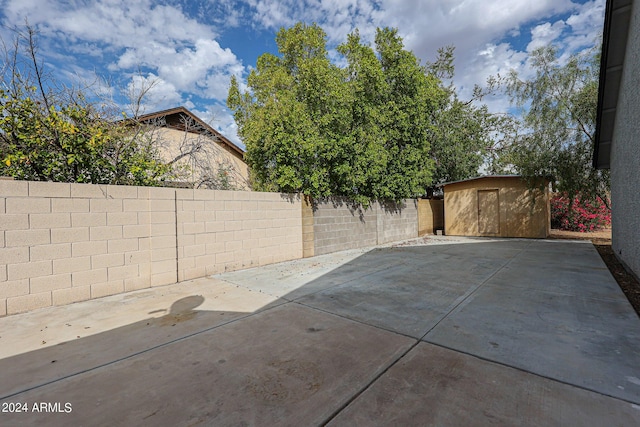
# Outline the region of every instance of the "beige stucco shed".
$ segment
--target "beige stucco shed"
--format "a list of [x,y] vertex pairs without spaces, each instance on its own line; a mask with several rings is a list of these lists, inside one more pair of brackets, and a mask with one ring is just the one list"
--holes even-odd
[[530,189],[526,181],[519,176],[510,175],[480,177],[466,180],[442,184],[444,191],[445,235],[537,238],[547,238],[550,231],[549,189],[547,184],[543,189]]

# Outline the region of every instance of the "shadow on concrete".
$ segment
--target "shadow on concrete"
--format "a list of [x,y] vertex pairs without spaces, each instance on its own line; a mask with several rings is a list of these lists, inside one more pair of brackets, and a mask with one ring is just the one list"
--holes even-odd
[[[248,313],[207,311],[197,309],[205,300],[200,294],[177,299],[171,306],[168,313],[160,317],[152,317],[114,329],[65,342],[39,350],[0,359],[0,401],[18,393],[76,375],[145,353],[162,346],[181,340],[198,333],[224,324]],[[167,310],[159,308],[147,314],[151,315]]]
[[[481,375],[506,368],[505,378],[527,376],[527,387],[536,382],[536,393],[578,394],[571,404],[589,413],[597,409],[622,407],[622,419],[634,418],[628,402],[640,405],[640,381],[636,374],[640,361],[640,322],[590,243],[496,239],[459,239],[453,243],[378,248],[368,251],[349,251],[217,275],[211,286],[233,285],[250,295],[268,295],[269,302],[253,312],[199,310],[206,298],[198,294],[174,300],[168,313],[73,341],[0,360],[0,401],[72,402],[74,412],[47,417],[31,413],[29,418],[14,414],[4,420],[36,425],[117,424],[316,425],[326,423],[350,405],[364,405],[372,415],[379,410],[360,403],[372,392],[378,404],[393,406],[394,386],[398,391],[406,370],[391,368],[403,360],[411,361],[412,383],[430,384],[442,358],[462,358]],[[516,407],[528,392],[510,392],[519,385],[506,382],[500,391],[505,406]],[[468,377],[459,383],[451,379],[446,390],[449,401],[464,403]],[[425,405],[413,399],[402,413],[409,414]],[[350,410],[344,423],[356,425],[359,415]],[[147,313],[151,316],[166,309],[159,307]],[[365,416],[360,424],[376,423]],[[390,389],[376,387],[389,381]],[[595,405],[595,396],[605,403]],[[534,399],[532,405],[545,404]]]

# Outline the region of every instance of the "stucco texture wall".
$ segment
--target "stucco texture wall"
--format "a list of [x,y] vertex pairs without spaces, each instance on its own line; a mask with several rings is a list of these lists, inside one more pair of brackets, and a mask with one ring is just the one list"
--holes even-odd
[[160,153],[164,161],[169,161],[181,155],[181,147],[187,147],[195,143],[206,142],[203,152],[197,155],[199,161],[195,162],[188,157],[181,159],[178,163],[188,169],[189,173],[185,173],[185,180],[191,182],[197,182],[199,178],[204,172],[203,167],[210,167],[214,170],[221,164],[230,170],[230,181],[234,188],[241,190],[249,190],[249,169],[246,163],[234,153],[212,140],[201,134],[163,127],[152,127],[153,137],[159,141]]
[[611,159],[612,229],[612,247],[618,258],[640,278],[640,119],[640,4],[636,1],[633,5],[621,84],[616,115],[615,129],[613,137]]
[[540,238],[545,238],[549,235],[550,229],[549,196],[547,187],[543,190],[529,190],[526,183],[517,177],[485,177],[483,178],[448,184],[444,188],[445,235],[472,236]]
[[418,213],[419,235],[434,234],[437,229],[444,230],[444,200],[420,199],[418,202]]

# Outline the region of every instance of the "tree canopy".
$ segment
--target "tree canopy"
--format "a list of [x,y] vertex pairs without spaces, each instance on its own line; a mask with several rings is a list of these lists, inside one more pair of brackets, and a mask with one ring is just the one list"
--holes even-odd
[[598,196],[607,201],[610,184],[608,171],[594,169],[591,162],[595,134],[599,67],[599,51],[594,49],[586,53],[573,55],[565,63],[559,58],[557,48],[550,46],[537,49],[531,54],[531,61],[535,75],[528,79],[522,79],[514,70],[504,80],[506,91],[522,114],[511,145],[506,150],[504,163],[512,165],[518,172],[526,177],[543,176],[553,177],[559,191],[568,193],[570,200],[577,196],[593,199]]
[[366,203],[372,199],[397,200],[422,194],[431,182],[434,166],[430,155],[431,143],[436,135],[436,117],[449,95],[435,74],[427,72],[412,53],[406,50],[396,29],[377,29],[374,48],[363,43],[355,30],[337,50],[344,58],[345,67],[339,67],[330,60],[326,47],[326,35],[320,26],[300,24],[288,29],[280,29],[276,39],[280,55],[263,54],[248,78],[248,91],[241,91],[237,79],[232,79],[228,100],[247,150],[246,158],[258,189],[302,193],[315,197],[335,195],[347,196],[358,202]]
[[[435,119],[434,133],[429,156],[434,160],[435,168],[433,175],[434,184],[461,180],[477,176],[482,165],[491,169],[496,159],[501,153],[496,149],[501,145],[497,143],[499,133],[503,132],[509,125],[511,120],[508,115],[491,113],[485,105],[478,105],[482,97],[481,93],[475,93],[470,100],[461,100],[454,85],[450,84],[445,87],[447,95],[436,114]],[[454,75],[454,46],[449,46],[439,49],[436,61],[427,65],[428,71],[444,81],[451,80]]]

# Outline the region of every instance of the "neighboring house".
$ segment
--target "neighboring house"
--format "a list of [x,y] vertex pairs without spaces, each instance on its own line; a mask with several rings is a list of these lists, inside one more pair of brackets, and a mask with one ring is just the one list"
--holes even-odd
[[444,190],[444,229],[446,235],[501,237],[545,238],[550,234],[549,186],[545,184],[542,188],[531,189],[522,177],[514,175],[503,175],[499,176],[487,176],[441,184]]
[[596,168],[611,170],[612,227],[612,246],[616,255],[636,276],[640,278],[640,5],[637,0],[607,0],[601,62],[596,134],[593,163]]
[[143,115],[137,118],[138,122],[150,126],[145,132],[156,141],[164,161],[177,163],[181,170],[180,176],[174,183],[174,185],[201,188],[249,190],[249,168],[243,159],[244,151],[224,136],[184,107],[178,107]]

